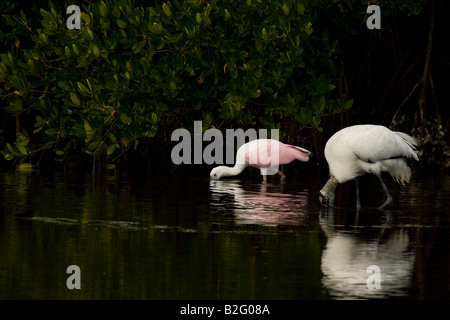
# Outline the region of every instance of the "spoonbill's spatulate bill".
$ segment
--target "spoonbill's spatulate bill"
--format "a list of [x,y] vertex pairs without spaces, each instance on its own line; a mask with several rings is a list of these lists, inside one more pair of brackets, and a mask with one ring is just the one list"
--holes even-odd
[[392,131],[384,126],[374,125],[355,125],[343,129],[334,134],[327,142],[325,148],[325,157],[328,163],[330,172],[330,178],[319,193],[319,199],[322,206],[329,207],[333,207],[335,199],[335,189],[339,183],[343,183],[354,178],[356,185],[357,208],[361,207],[359,196],[359,191],[357,177],[367,173],[371,173],[377,176],[386,194],[387,198],[386,202],[379,207],[381,209],[390,204],[392,200],[391,196],[381,177],[381,172],[389,172],[393,179],[397,182],[403,185],[409,182],[412,173],[410,168],[408,167],[406,159],[411,159],[419,160],[415,147],[418,145],[414,138],[404,133]]
[[265,182],[267,176],[265,175],[278,173],[284,180],[285,176],[279,169],[279,165],[287,164],[297,159],[304,162],[308,161],[311,152],[303,148],[285,144],[277,140],[271,139],[258,139],[249,142],[241,146],[236,153],[236,161],[234,167],[220,166],[211,170],[210,177],[213,179],[219,179],[226,176],[234,176],[240,173],[248,166],[259,168]]

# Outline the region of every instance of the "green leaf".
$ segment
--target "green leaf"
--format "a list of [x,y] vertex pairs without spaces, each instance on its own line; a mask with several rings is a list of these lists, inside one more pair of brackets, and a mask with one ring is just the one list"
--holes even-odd
[[129,116],[124,113],[121,113],[120,116],[121,121],[125,124],[130,125],[132,121]]
[[129,72],[132,72],[133,70],[132,66],[130,62],[131,61],[127,61],[126,63],[126,67]]
[[303,4],[299,4],[297,7],[297,10],[299,14],[303,16],[305,12],[305,6]]
[[100,54],[100,51],[97,45],[93,45],[93,51],[94,55],[98,58]]
[[70,93],[70,98],[73,103],[78,106],[80,106],[81,105],[81,101],[75,93],[71,92]]
[[92,94],[93,90],[92,92],[92,87],[90,82],[88,78],[86,78],[86,82],[88,85],[89,89],[89,93]]
[[107,13],[107,7],[104,1],[101,1],[101,2],[99,6],[99,10],[102,17],[105,17]]
[[305,31],[309,37],[311,35],[313,31],[312,24],[313,23],[309,22],[308,23],[305,27]]
[[231,16],[231,15],[227,9],[224,10],[225,14],[225,20],[228,20]]
[[13,147],[10,143],[6,143],[7,149],[12,153],[14,153],[14,148]]
[[40,132],[44,127],[45,126],[41,126],[37,128],[32,132],[35,133]]
[[113,154],[116,148],[116,145],[114,144],[112,144],[108,146],[107,149],[107,155],[109,155]]
[[89,89],[83,84],[81,82],[77,82],[77,85],[79,89],[80,93],[84,94],[82,93],[84,93],[89,95],[90,93]]
[[199,25],[202,21],[202,17],[201,14],[197,12],[196,15],[196,20]]
[[354,100],[355,99],[350,99],[346,101],[344,105],[344,110],[347,111],[353,106]]
[[44,19],[44,21],[53,21],[54,18],[53,17],[49,12],[41,8],[40,11],[40,12]]
[[171,12],[170,6],[165,3],[163,3],[162,7],[165,14],[169,17],[171,17],[172,13]]
[[141,41],[137,43],[132,47],[132,50],[134,54],[139,54],[144,48],[147,43],[147,41]]
[[149,31],[155,34],[161,34],[161,28],[159,24],[155,22],[149,22],[147,26],[148,26]]
[[74,44],[76,43],[72,44],[72,48],[73,52],[77,55],[81,55],[80,54],[79,50],[76,44]]
[[21,154],[26,155],[29,153],[27,152],[26,148],[21,145],[17,146],[17,147]]
[[158,121],[158,118],[156,114],[153,112],[151,116],[152,121],[155,125]]
[[94,40],[94,35],[92,31],[88,28],[83,28],[87,30],[86,31],[90,40]]
[[125,29],[127,27],[127,23],[124,21],[120,19],[117,19],[116,22],[118,26],[122,29]]
[[113,143],[117,143],[117,140],[114,134],[110,133],[109,135],[110,139]]
[[80,15],[81,15],[81,19],[87,27],[88,26],[91,24],[91,19],[89,15],[84,12],[81,12]]
[[65,46],[64,50],[65,48],[65,55],[66,57],[70,57],[71,56],[71,52],[69,48],[70,47]]
[[262,32],[262,36],[264,40],[268,40],[268,36],[267,32],[265,28],[263,28],[261,34]]
[[93,130],[89,123],[86,121],[84,121],[84,127],[87,133],[88,132],[93,132]]
[[84,127],[86,135],[86,141],[89,141],[93,139],[95,135],[95,132],[89,123],[85,119],[84,123]]
[[91,142],[87,148],[87,151],[91,152],[91,153],[96,151],[98,148],[101,142],[100,140],[95,140]]
[[315,115],[312,120],[313,120],[313,124],[315,128],[319,128],[321,122],[321,118],[320,115]]
[[59,130],[55,128],[51,128],[45,131],[46,134],[51,136],[53,135],[57,135],[59,132]]

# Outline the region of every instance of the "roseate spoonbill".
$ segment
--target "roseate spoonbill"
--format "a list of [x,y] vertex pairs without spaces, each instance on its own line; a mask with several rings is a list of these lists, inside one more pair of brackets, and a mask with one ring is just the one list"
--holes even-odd
[[330,178],[319,193],[319,199],[322,206],[329,207],[334,207],[335,191],[338,183],[343,183],[354,178],[356,185],[357,208],[361,208],[357,177],[367,173],[371,173],[377,176],[387,196],[386,202],[379,207],[381,209],[390,204],[392,200],[392,198],[381,176],[382,171],[389,172],[393,179],[397,182],[403,185],[409,181],[411,176],[411,169],[407,166],[406,158],[412,158],[418,161],[419,159],[415,148],[418,144],[414,138],[404,133],[392,131],[384,126],[376,125],[355,125],[343,129],[334,134],[327,142],[324,150],[325,156],[329,166],[330,174]]
[[309,160],[309,156],[311,152],[300,147],[285,144],[277,140],[271,139],[257,139],[244,144],[238,150],[236,154],[236,162],[234,167],[220,166],[211,170],[210,177],[213,179],[219,179],[225,176],[234,176],[239,174],[248,166],[259,168],[263,176],[263,180],[266,181],[266,174],[274,174],[276,171],[284,180],[285,176],[278,168],[280,164],[288,164],[296,159],[305,162]]
[[[308,205],[308,191],[301,191],[293,193],[285,192],[284,184],[261,184],[259,190],[252,187],[251,190],[244,188],[242,182],[224,179],[222,180],[210,180],[211,202],[216,209],[226,214],[232,213],[236,224],[258,224],[268,226],[275,226],[281,224],[297,224],[305,218]],[[228,201],[224,201],[224,196],[232,197]]]

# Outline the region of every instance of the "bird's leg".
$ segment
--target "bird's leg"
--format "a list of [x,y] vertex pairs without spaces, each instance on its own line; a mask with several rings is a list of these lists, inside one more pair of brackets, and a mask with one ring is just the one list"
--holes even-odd
[[353,180],[355,180],[356,192],[357,205],[356,206],[358,211],[361,207],[360,197],[359,190],[359,186],[358,179],[357,177]]
[[281,177],[281,180],[284,180],[286,176],[284,173],[279,170],[278,169],[278,173]]
[[265,183],[267,179],[266,175],[263,175],[263,180]]
[[382,209],[388,205],[392,202],[392,198],[381,176],[381,174],[380,172],[377,176],[387,196],[387,199],[385,203],[378,208],[381,209]]

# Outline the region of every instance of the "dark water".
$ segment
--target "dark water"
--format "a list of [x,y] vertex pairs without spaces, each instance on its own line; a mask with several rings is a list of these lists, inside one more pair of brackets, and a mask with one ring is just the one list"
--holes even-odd
[[[15,171],[0,173],[0,299],[373,299],[450,299],[450,178],[444,174],[415,174],[407,187],[399,187],[387,175],[385,179],[395,201],[384,211],[374,209],[385,201],[383,192],[375,177],[365,176],[360,184],[363,209],[355,211],[354,184],[348,183],[338,187],[336,196],[338,209],[324,210],[318,204],[317,194],[327,178],[311,174],[290,177],[282,184],[276,176],[263,185],[261,179],[244,177],[211,182],[207,177],[166,175],[159,177],[95,180],[90,175],[74,174],[47,174]],[[72,275],[66,272],[69,265],[79,266],[81,289],[69,290],[65,282]],[[373,275],[366,270],[371,265],[379,266],[379,288],[369,289],[366,281]]]

